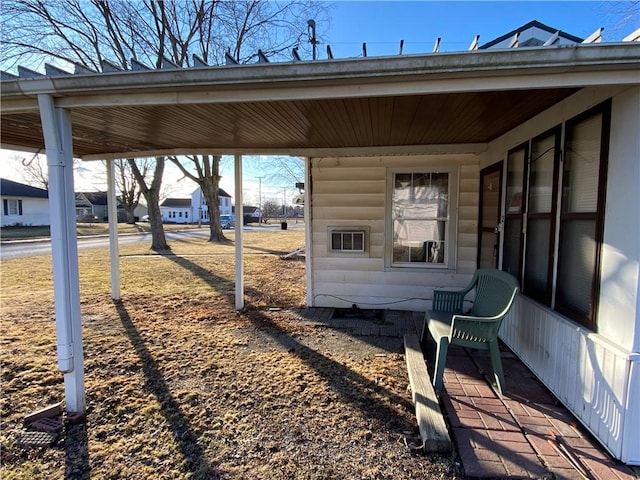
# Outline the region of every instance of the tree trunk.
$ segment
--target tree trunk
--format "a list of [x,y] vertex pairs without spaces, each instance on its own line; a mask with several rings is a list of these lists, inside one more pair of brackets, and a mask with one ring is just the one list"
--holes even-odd
[[161,210],[159,204],[161,184],[165,163],[165,157],[156,157],[156,164],[153,179],[149,188],[134,159],[127,159],[144,196],[147,203],[150,227],[151,227],[152,241],[151,249],[155,251],[171,250],[166,241],[162,220]]
[[170,248],[166,241],[161,212],[159,205],[159,191],[151,189],[147,193],[143,193],[147,202],[149,219],[152,237],[152,241],[151,250],[158,251],[170,250]]
[[[228,240],[225,236],[221,227],[220,220],[219,197],[218,193],[219,187],[219,175],[215,175],[210,177],[202,178],[200,182],[200,186],[203,192],[208,207],[210,223],[209,226],[210,232],[209,241],[218,243],[225,242]],[[238,221],[238,217],[236,215],[236,221]]]

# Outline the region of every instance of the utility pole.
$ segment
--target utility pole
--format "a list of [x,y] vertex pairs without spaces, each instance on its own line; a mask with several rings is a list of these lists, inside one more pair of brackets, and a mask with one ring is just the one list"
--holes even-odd
[[308,30],[309,42],[312,46],[312,59],[315,61],[317,58],[317,44],[319,43],[316,37],[316,24],[313,19],[309,19],[307,23],[308,23]]
[[255,177],[259,180],[259,206],[258,204],[259,212],[259,225],[262,225],[262,203],[261,186],[261,182],[264,177],[265,179],[264,175],[259,177]]

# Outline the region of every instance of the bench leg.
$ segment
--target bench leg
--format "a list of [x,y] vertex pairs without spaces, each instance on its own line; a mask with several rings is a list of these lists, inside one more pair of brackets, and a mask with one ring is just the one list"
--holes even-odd
[[434,389],[438,391],[442,390],[443,384],[443,376],[446,360],[448,350],[449,342],[447,337],[441,337],[437,343],[437,347],[433,381]]
[[506,388],[503,369],[500,355],[499,346],[497,341],[489,342],[489,347],[492,366],[497,387],[498,391],[502,394],[506,393]]

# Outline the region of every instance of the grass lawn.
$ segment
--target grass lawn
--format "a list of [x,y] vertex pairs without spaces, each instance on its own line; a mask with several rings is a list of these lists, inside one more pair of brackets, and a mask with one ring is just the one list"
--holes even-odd
[[17,441],[24,415],[64,399],[62,376],[57,370],[51,263],[50,255],[1,261],[1,316],[0,477],[6,479],[393,479],[462,478],[451,456],[427,456],[410,453],[403,440],[416,434],[417,430],[400,339],[361,337],[300,322],[295,312],[305,304],[305,266],[303,258],[283,259],[279,256],[305,244],[302,228],[267,232],[245,232],[245,285],[247,310],[238,313],[234,307],[234,244],[215,245],[198,238],[171,243],[172,255],[156,255],[144,245],[120,246],[122,301],[114,302],[110,297],[108,249],[84,250],[79,253],[82,316],[88,413],[86,424],[69,426],[56,446],[45,449],[21,447]]

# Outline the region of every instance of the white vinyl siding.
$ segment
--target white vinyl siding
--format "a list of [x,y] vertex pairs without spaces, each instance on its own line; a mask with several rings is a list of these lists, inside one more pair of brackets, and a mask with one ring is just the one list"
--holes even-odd
[[50,225],[49,208],[49,203],[47,198],[28,198],[18,199],[4,197],[2,203],[2,207],[0,210],[2,227],[18,225],[27,226],[39,226]]
[[[430,305],[433,287],[462,286],[469,280],[476,267],[477,250],[478,186],[478,156],[473,154],[453,155],[421,155],[366,157],[312,158],[310,164],[310,175],[313,180],[310,208],[313,270],[308,286],[313,306],[350,306],[355,303],[365,308],[390,308],[408,310],[424,310]],[[390,258],[391,246],[387,241],[387,180],[389,171],[395,169],[418,170],[439,167],[453,168],[457,177],[458,219],[452,230],[455,261],[446,269],[429,269],[429,274],[423,269],[413,272],[405,268],[390,268],[385,262]],[[329,249],[331,228],[350,230],[367,229],[366,254],[336,254]]]

